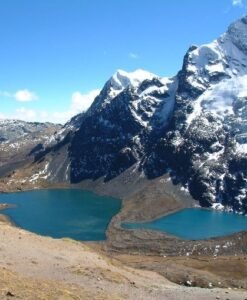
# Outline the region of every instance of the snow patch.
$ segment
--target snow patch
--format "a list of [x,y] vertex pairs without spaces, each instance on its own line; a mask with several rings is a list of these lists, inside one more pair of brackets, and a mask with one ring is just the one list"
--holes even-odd
[[194,103],[193,112],[187,116],[187,125],[189,126],[193,120],[197,118],[202,112],[209,112],[216,116],[224,118],[230,115],[234,115],[233,104],[235,99],[240,98],[247,97],[247,75],[243,75],[245,76],[235,77],[228,79],[223,80],[217,84],[213,85],[210,89],[206,90]]
[[212,205],[212,209],[218,210],[221,211],[222,211],[226,208],[220,203],[213,203]]
[[50,175],[50,173],[48,173],[49,162],[47,162],[43,170],[42,170],[35,174],[33,174],[29,180],[29,182],[35,182],[39,179],[47,179]]

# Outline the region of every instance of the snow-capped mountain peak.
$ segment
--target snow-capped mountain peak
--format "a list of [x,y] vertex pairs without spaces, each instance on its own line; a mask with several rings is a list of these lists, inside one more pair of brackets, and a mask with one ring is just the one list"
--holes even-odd
[[195,95],[200,96],[200,94],[207,90],[208,87],[218,83],[222,80],[228,79],[237,76],[243,76],[247,74],[247,16],[230,25],[227,31],[217,39],[210,43],[199,46],[200,47],[194,46],[190,47],[184,59],[183,72],[181,73],[182,79],[182,90],[185,86],[190,95],[193,89],[193,96]]
[[158,76],[147,71],[140,69],[138,69],[132,72],[127,72],[123,70],[117,70],[114,74],[109,80],[110,86],[111,92],[110,90],[110,95],[113,97],[117,96],[119,93],[129,86],[137,88],[143,81],[147,80],[151,80],[154,78],[158,78]]
[[92,105],[90,110],[91,112],[100,107],[104,107],[110,103],[116,97],[125,90],[129,88],[131,89],[138,90],[139,86],[141,86],[144,81],[151,81],[156,78],[158,80],[163,78],[160,78],[156,75],[141,69],[137,69],[136,71],[131,72],[127,72],[119,69],[114,73],[106,83],[103,88],[98,97],[96,97]]
[[147,71],[140,69],[138,69],[132,72],[127,72],[123,70],[117,70],[115,74],[113,75],[111,79],[112,85],[115,89],[119,89],[120,90],[125,88],[130,85],[134,86],[132,87],[137,87],[139,84],[145,80],[151,80],[156,77],[158,77],[158,76]]

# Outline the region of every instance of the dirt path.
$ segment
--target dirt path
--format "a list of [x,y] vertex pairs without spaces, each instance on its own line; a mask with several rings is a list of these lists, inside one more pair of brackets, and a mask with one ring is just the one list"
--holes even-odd
[[[56,294],[58,299],[147,299],[192,299],[215,299],[220,296],[220,299],[245,299],[247,295],[240,291],[196,289],[187,288],[178,286],[170,282],[163,277],[154,272],[139,270],[124,266],[120,263],[95,252],[85,244],[68,240],[57,240],[47,237],[41,237],[17,228],[12,227],[8,225],[0,224],[0,291],[1,299],[8,298],[7,293],[18,295],[18,299],[33,299],[24,293],[35,291],[35,299],[55,299]],[[28,279],[32,276],[32,280]]]

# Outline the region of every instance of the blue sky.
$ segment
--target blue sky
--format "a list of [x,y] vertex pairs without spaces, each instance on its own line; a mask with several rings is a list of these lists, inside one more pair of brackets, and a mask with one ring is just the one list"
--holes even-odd
[[28,0],[9,0],[0,2],[0,36],[1,40],[0,55],[0,118],[18,118],[27,120],[63,122],[80,110],[85,109],[109,77],[118,69],[129,71],[141,68],[162,76],[174,76],[181,67],[183,57],[190,44],[202,44],[210,42],[224,32],[230,23],[244,15],[247,11],[247,0],[151,0],[44,0],[40,1]]

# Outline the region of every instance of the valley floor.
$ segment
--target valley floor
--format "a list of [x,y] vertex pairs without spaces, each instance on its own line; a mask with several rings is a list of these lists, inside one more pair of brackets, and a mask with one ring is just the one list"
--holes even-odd
[[[170,282],[164,277],[155,272],[126,266],[126,259],[113,258],[109,258],[96,247],[67,239],[58,240],[47,237],[41,237],[18,228],[10,226],[0,222],[0,299],[102,299],[179,299],[189,300],[198,299],[229,299],[242,300],[247,298],[247,294],[246,290],[222,289],[206,289],[183,287]],[[149,261],[144,257],[137,258],[144,263]]]

